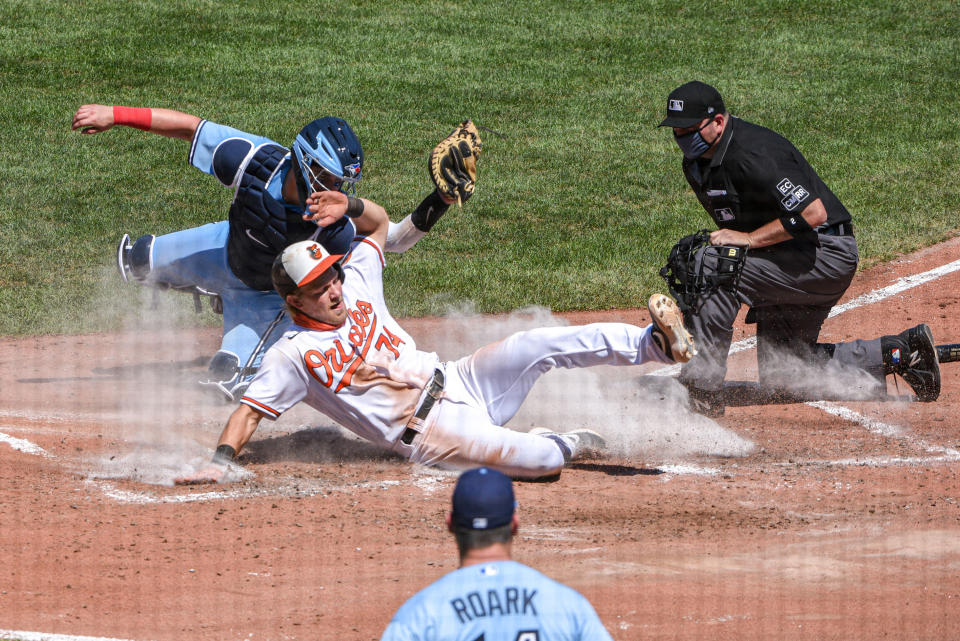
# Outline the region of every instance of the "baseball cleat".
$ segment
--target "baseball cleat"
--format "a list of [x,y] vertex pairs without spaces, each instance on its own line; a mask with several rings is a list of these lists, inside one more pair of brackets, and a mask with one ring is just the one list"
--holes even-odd
[[129,234],[125,233],[120,240],[117,247],[117,259],[118,269],[123,282],[129,282],[130,265],[129,264],[128,254],[132,247]]
[[901,359],[897,373],[912,387],[919,402],[934,402],[939,396],[941,388],[941,380],[936,347],[930,328],[925,324],[921,324],[900,334],[901,339],[905,339],[907,347],[907,355]]
[[563,453],[566,462],[588,457],[595,457],[601,455],[606,447],[606,440],[597,432],[583,428],[562,433],[558,433],[543,427],[533,427],[528,433],[545,437],[555,441]]
[[660,294],[653,294],[648,301],[648,309],[654,324],[652,336],[657,345],[666,356],[675,362],[680,363],[688,362],[697,353],[693,338],[683,325],[683,316],[675,302],[667,296]]

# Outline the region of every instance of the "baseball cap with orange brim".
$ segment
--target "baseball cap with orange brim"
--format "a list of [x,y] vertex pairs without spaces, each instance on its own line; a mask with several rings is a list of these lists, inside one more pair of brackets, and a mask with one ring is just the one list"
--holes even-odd
[[287,247],[275,260],[272,276],[275,289],[284,297],[295,289],[305,286],[320,277],[331,268],[335,268],[342,281],[343,272],[339,262],[343,254],[331,254],[318,242],[310,240],[295,243]]

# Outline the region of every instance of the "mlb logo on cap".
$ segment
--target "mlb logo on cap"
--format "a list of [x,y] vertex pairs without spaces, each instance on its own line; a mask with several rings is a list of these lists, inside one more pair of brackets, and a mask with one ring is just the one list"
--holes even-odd
[[451,520],[456,527],[469,530],[485,530],[497,528],[511,523],[516,505],[511,479],[499,471],[484,467],[467,471],[460,476],[453,494]]
[[685,128],[695,126],[704,119],[718,113],[724,113],[726,109],[722,98],[718,91],[711,86],[699,81],[691,81],[673,90],[668,97],[667,106],[667,116],[658,126],[667,126],[675,128]]

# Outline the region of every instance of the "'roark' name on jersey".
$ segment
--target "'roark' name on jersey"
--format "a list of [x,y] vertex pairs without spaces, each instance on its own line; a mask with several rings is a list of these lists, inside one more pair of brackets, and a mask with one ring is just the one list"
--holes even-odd
[[519,615],[538,615],[533,599],[537,592],[536,588],[531,590],[525,588],[505,587],[502,594],[495,590],[488,590],[485,595],[479,591],[467,593],[463,598],[458,597],[450,601],[460,623],[466,623],[476,618],[492,616]]

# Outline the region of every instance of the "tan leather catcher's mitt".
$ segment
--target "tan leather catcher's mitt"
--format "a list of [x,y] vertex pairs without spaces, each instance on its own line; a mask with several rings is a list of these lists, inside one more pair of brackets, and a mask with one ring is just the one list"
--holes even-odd
[[477,160],[482,149],[482,143],[476,125],[470,120],[465,120],[448,136],[433,149],[429,158],[429,171],[432,179],[440,193],[450,199],[462,204],[473,194],[477,173]]

